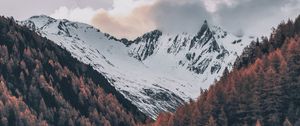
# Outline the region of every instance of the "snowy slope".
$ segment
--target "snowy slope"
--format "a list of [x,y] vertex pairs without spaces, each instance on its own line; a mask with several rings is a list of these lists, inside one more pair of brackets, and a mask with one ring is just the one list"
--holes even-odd
[[249,37],[239,38],[222,30],[220,27],[210,26],[205,22],[197,34],[190,34],[184,33],[176,35],[162,33],[161,31],[157,30],[147,33],[131,42],[124,39],[119,40],[107,34],[102,33],[101,31],[86,24],[75,22],[71,22],[67,20],[58,20],[45,16],[34,16],[25,21],[20,22],[20,24],[27,26],[71,52],[74,57],[87,64],[92,65],[94,69],[105,75],[110,82],[127,98],[133,102],[140,110],[153,118],[155,118],[160,111],[172,111],[179,105],[191,98],[193,99],[200,95],[200,88],[206,88],[221,76],[226,66],[230,70],[237,56],[241,54],[244,47],[250,43]]

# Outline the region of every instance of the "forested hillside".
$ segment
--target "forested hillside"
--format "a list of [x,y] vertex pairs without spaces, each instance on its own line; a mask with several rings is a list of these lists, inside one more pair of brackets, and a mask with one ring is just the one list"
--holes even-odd
[[176,113],[162,113],[154,124],[150,125],[161,126],[245,126],[300,126],[300,33],[300,16],[294,21],[289,21],[286,23],[281,23],[275,31],[271,34],[270,39],[264,38],[262,43],[258,42],[254,42],[247,48],[245,50],[242,56],[236,62],[235,67],[232,72],[229,73],[225,72],[222,78],[207,90],[203,90],[200,97],[195,101],[193,101],[177,109]]
[[17,25],[14,20],[0,17],[0,126],[14,125],[18,126],[51,125],[82,125],[86,126],[93,125],[116,126],[127,126],[136,125],[144,121],[146,117],[140,112],[112,86],[107,81],[104,77],[89,66],[82,63],[71,57],[71,54],[52,42],[46,39],[41,37],[35,33],[24,27]]

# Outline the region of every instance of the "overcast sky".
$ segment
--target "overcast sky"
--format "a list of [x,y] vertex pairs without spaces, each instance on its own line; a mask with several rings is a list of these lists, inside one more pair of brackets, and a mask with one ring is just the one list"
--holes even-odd
[[102,31],[109,33],[118,37],[134,38],[144,33],[158,28],[164,32],[173,33],[187,32],[194,33],[198,31],[205,19],[212,25],[217,25],[230,32],[235,33],[244,33],[248,35],[254,35],[258,36],[263,35],[268,35],[270,32],[272,27],[276,27],[282,20],[293,19],[300,14],[300,0],[0,0],[0,14],[6,16],[12,16],[18,20],[23,20],[35,15],[39,15],[43,14],[51,16],[55,18],[64,18],[69,20],[82,22],[90,24],[98,28]]

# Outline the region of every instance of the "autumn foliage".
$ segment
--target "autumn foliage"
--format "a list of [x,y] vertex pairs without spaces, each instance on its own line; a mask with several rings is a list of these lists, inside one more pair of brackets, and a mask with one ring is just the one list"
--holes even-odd
[[108,83],[104,76],[95,71],[89,66],[82,63],[71,57],[71,54],[50,41],[27,29],[16,24],[14,20],[0,17],[0,126],[14,125],[18,126],[51,125],[78,125],[89,126],[93,125],[110,126],[126,126],[137,125],[145,119],[145,116],[133,105],[126,99],[112,86]]
[[170,113],[162,114],[158,117],[157,122],[150,124],[156,126],[256,126],[300,126],[300,33],[300,15],[295,22],[289,21],[286,23],[281,23],[275,31],[274,31],[269,39],[263,38],[264,42],[253,42],[245,51],[236,63],[235,69],[224,76],[207,90],[201,90],[201,96],[195,101],[193,101],[177,109],[176,113]]

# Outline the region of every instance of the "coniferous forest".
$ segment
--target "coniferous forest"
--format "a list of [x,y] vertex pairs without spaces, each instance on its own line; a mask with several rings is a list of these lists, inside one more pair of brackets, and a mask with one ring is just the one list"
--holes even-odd
[[51,41],[44,38],[24,27],[19,26],[12,18],[8,18],[0,17],[0,126],[22,126],[71,125],[77,125],[88,126],[92,125],[115,126],[126,126],[137,125],[145,120],[147,117],[143,114],[111,85],[107,81],[104,77],[89,66],[82,63],[73,58],[70,53],[55,44]]
[[230,73],[225,71],[222,78],[207,90],[202,90],[200,96],[196,101],[192,101],[178,108],[175,113],[161,113],[155,123],[150,124],[156,126],[300,126],[300,15],[295,21],[290,20],[286,22],[283,22],[274,30],[269,39],[262,37],[262,42],[258,41],[254,41],[245,49],[243,54],[236,60],[234,69]]

